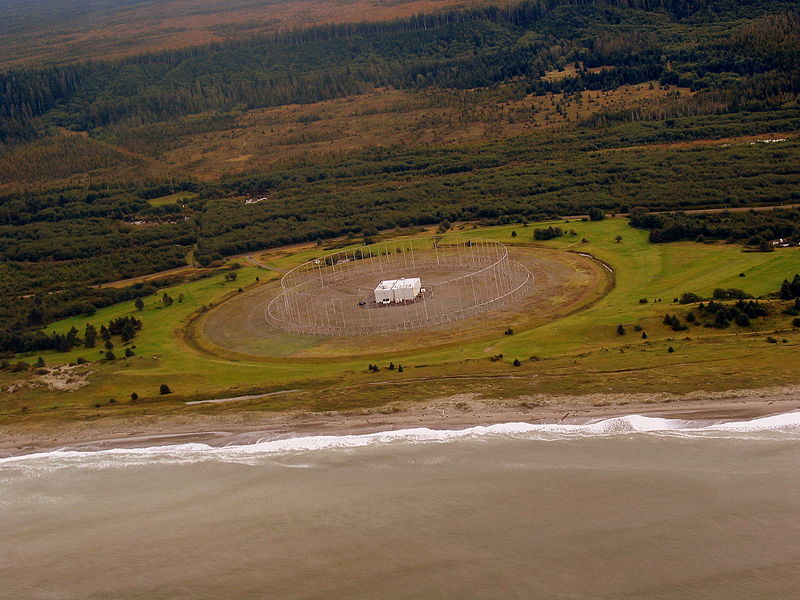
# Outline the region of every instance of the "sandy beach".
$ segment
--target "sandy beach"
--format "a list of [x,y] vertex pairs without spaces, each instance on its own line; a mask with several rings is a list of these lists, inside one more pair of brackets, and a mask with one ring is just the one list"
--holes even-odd
[[455,429],[509,422],[581,424],[617,416],[635,414],[674,419],[695,420],[702,423],[748,419],[800,410],[800,386],[781,386],[772,388],[718,392],[695,392],[684,396],[665,393],[643,394],[597,394],[585,396],[559,396],[537,395],[502,400],[480,399],[474,394],[465,394],[413,403],[395,402],[376,409],[325,413],[293,412],[270,413],[247,411],[173,416],[118,418],[111,417],[85,422],[51,424],[41,423],[0,428],[0,457],[46,452],[60,449],[90,451],[118,448],[147,447],[195,442],[216,446],[254,443],[258,441],[317,435],[360,434],[423,427],[434,429]]

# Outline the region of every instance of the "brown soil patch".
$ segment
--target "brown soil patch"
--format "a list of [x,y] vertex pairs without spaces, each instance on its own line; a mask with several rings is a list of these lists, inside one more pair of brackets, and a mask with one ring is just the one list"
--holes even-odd
[[264,314],[267,303],[281,291],[278,282],[266,284],[236,296],[209,312],[195,330],[200,345],[208,352],[227,357],[293,357],[302,358],[356,356],[364,353],[367,338],[370,354],[404,351],[459,343],[488,336],[496,337],[497,332],[510,327],[518,331],[537,326],[561,317],[594,302],[605,294],[610,284],[608,271],[589,258],[570,253],[532,247],[511,249],[511,257],[524,265],[534,274],[534,283],[525,297],[508,306],[459,321],[422,330],[371,336],[332,337],[292,334],[284,332],[267,322]]

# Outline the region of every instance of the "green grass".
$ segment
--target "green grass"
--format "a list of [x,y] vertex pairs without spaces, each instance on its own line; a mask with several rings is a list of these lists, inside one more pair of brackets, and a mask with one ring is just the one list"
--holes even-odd
[[181,191],[168,195],[150,199],[147,201],[150,205],[155,207],[179,203],[197,197],[197,194],[193,192]]
[[[239,288],[277,278],[279,273],[252,267],[240,268],[236,282],[225,282],[222,273],[166,290],[175,299],[183,293],[184,301],[164,308],[158,295],[146,299],[146,309],[137,312],[131,301],[103,309],[91,317],[68,318],[46,329],[64,333],[74,326],[82,333],[88,321],[98,326],[122,315],[135,315],[143,321],[143,329],[134,341],[136,356],[128,360],[100,361],[100,350],[79,348],[67,353],[43,353],[48,366],[72,362],[79,356],[95,361],[89,385],[72,394],[30,389],[6,396],[0,418],[13,419],[22,406],[37,407],[27,413],[60,418],[84,417],[95,403],[126,400],[132,391],[154,402],[113,407],[119,414],[187,410],[182,401],[191,398],[227,397],[286,388],[325,391],[304,396],[277,397],[248,406],[259,409],[307,408],[325,410],[376,405],[398,397],[401,383],[404,398],[434,397],[452,390],[473,391],[496,397],[535,392],[571,392],[681,390],[757,386],[800,380],[789,368],[776,372],[774,365],[800,359],[800,332],[790,326],[791,317],[777,314],[750,329],[717,330],[698,327],[679,335],[660,323],[665,312],[684,314],[688,308],[672,303],[685,290],[709,296],[715,287],[739,287],[757,296],[777,290],[783,278],[800,271],[800,251],[795,248],[768,253],[747,253],[740,246],[687,243],[649,244],[646,231],[632,229],[623,218],[597,222],[561,222],[560,226],[577,234],[541,243],[548,247],[589,253],[614,267],[615,287],[597,303],[582,311],[529,330],[490,339],[381,357],[381,364],[391,361],[408,366],[403,374],[383,370],[378,374],[368,374],[365,365],[375,361],[367,352],[358,359],[249,359],[245,356],[214,358],[197,353],[183,341],[182,329],[201,306],[216,303]],[[508,244],[531,244],[534,226],[517,225],[461,231],[467,237],[498,240]],[[287,269],[321,252],[317,247],[268,261],[278,268]],[[773,329],[790,343],[768,344],[764,338]],[[176,394],[158,398],[159,384],[167,383]],[[6,372],[0,374],[0,389],[14,378]],[[463,375],[477,375],[476,381],[443,379]],[[649,334],[646,341],[632,329],[638,324]],[[630,334],[617,336],[616,324],[625,324]],[[487,358],[502,352],[505,360],[492,363]],[[524,361],[518,370],[508,364],[516,357]],[[114,340],[117,357],[124,352],[118,340]],[[503,379],[509,374],[526,376],[518,379]],[[387,390],[373,384],[386,381]],[[215,410],[233,409],[219,404]],[[665,352],[671,344],[677,352]],[[33,364],[37,355],[25,358]]]

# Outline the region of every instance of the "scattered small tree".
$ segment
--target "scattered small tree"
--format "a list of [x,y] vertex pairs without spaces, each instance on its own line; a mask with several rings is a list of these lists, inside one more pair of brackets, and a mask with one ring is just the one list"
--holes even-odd
[[623,237],[621,235],[617,235],[615,238],[615,240],[618,244],[619,243],[622,241]]
[[593,207],[588,210],[588,216],[591,221],[602,221],[605,217],[604,213],[601,209],[596,207]]
[[616,330],[617,334],[621,336],[626,334],[626,331],[623,325],[621,324],[619,324]]
[[646,332],[643,331],[642,334],[641,338],[643,339],[647,339],[648,337],[646,333]]
[[145,305],[144,301],[140,298],[136,298],[135,302],[134,303],[136,309],[140,311],[144,309]]
[[171,389],[170,388],[167,384],[161,384],[159,390],[160,395],[167,395],[172,393]]
[[134,351],[130,348],[126,348],[125,353],[125,357],[128,358],[132,357],[135,355]]
[[515,358],[512,364],[513,364],[514,367],[518,367],[522,365],[521,364],[520,360]]
[[97,336],[97,332],[94,326],[89,323],[87,323],[84,334],[84,339],[83,343],[84,347],[89,348],[95,347],[96,343]]
[[132,401],[136,401],[139,399],[139,395],[135,392],[130,393],[130,397]]
[[42,368],[46,366],[45,359],[44,361],[43,357],[39,356],[37,361],[36,363],[36,367],[38,368]]
[[[162,297],[162,302],[165,307],[170,307],[173,303],[173,298],[167,293],[165,291]],[[226,275],[226,279],[227,277],[229,275]]]
[[517,234],[515,230],[512,230],[511,235],[512,239],[513,238],[517,237]]
[[675,350],[674,349],[672,346],[669,346],[668,351],[668,353],[674,353]]
[[111,350],[109,350],[105,352],[105,360],[106,360],[110,361],[115,360],[116,356],[115,355]]

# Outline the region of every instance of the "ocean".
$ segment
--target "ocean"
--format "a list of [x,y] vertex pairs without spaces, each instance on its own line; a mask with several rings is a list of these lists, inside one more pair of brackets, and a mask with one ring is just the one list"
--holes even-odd
[[587,426],[507,424],[456,431],[412,430],[355,436],[320,436],[219,448],[196,444],[91,452],[54,452],[0,460],[0,597],[11,599],[257,599],[332,598],[669,599],[800,598],[800,412],[742,422],[711,425],[634,416],[610,419]]

